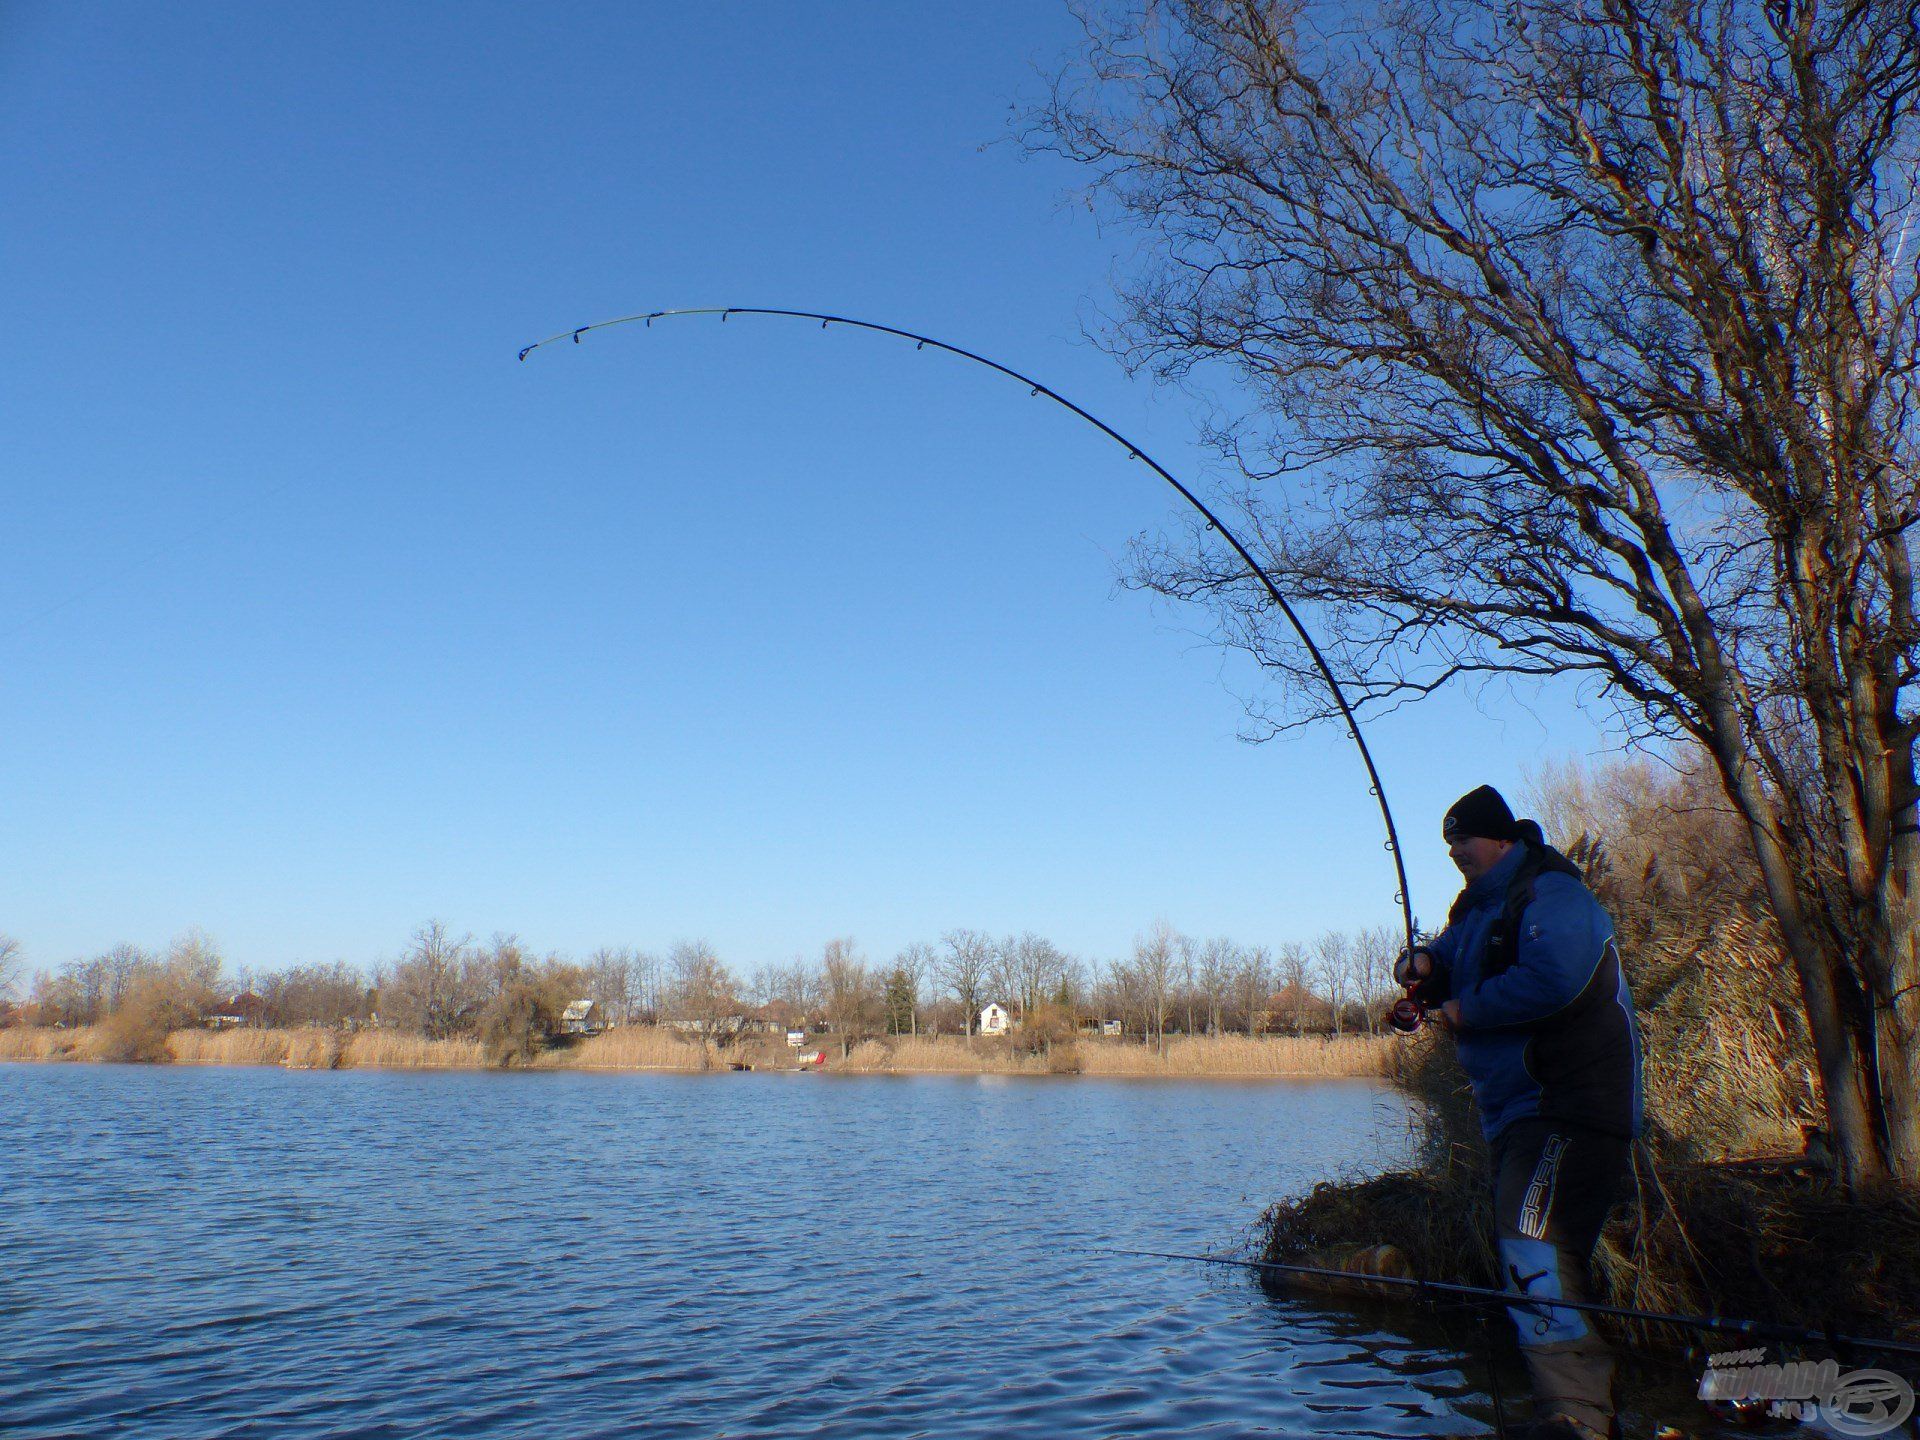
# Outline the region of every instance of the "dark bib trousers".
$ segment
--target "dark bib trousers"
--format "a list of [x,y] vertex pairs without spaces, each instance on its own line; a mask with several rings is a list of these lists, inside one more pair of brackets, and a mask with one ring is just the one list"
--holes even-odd
[[[1631,1142],[1615,1134],[1559,1120],[1523,1119],[1511,1123],[1491,1143],[1497,1240],[1504,1288],[1542,1300],[1589,1301],[1588,1264],[1607,1214],[1631,1180]],[[1612,1421],[1614,1361],[1610,1350],[1584,1313],[1537,1303],[1510,1307],[1541,1414],[1562,1414],[1601,1434],[1607,1434]]]

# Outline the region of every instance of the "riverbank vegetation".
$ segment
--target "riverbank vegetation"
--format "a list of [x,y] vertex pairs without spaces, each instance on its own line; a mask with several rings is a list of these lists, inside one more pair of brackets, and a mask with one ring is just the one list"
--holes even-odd
[[[1081,166],[1093,207],[1136,233],[1109,340],[1133,371],[1220,379],[1245,403],[1215,430],[1238,481],[1221,491],[1277,587],[1313,611],[1319,643],[1308,648],[1212,524],[1135,547],[1131,583],[1210,610],[1221,643],[1246,650],[1281,683],[1252,697],[1260,728],[1390,710],[1458,684],[1551,689],[1613,719],[1611,739],[1702,756],[1708,798],[1737,825],[1773,952],[1792,961],[1778,988],[1810,1045],[1836,1168],[1856,1190],[1920,1189],[1920,581],[1920,273],[1912,251],[1920,198],[1920,35],[1910,3],[1677,3],[1657,8],[1543,0],[1368,6],[1363,14],[1254,0],[1170,4],[1117,0],[1087,7],[1084,45],[1031,115],[1028,143]],[[1317,664],[1329,654],[1347,689],[1336,705]]]
[[874,965],[849,937],[831,938],[814,958],[760,966],[744,979],[705,941],[682,942],[663,955],[609,946],[579,961],[531,951],[510,934],[480,944],[435,921],[419,928],[401,955],[363,972],[349,964],[299,965],[268,973],[231,969],[211,938],[192,930],[156,954],[126,944],[36,975],[26,1003],[4,1007],[0,1057],[334,1065],[490,1065],[501,1067],[701,1068],[786,1064],[801,1044],[831,1068],[1165,1075],[1381,1074],[1388,1049],[1378,1036],[1394,947],[1390,932],[1377,928],[1266,947],[1187,937],[1162,922],[1143,932],[1126,957],[1083,961],[1033,933],[997,938],[961,928]]
[[[1638,1204],[1609,1230],[1600,1261],[1613,1298],[1913,1330],[1920,1262],[1920,596],[1920,269],[1913,264],[1920,37],[1909,5],[1453,3],[1331,12],[1248,0],[1164,5],[1120,0],[1088,7],[1084,44],[1031,113],[1027,144],[1080,166],[1092,208],[1132,231],[1138,267],[1122,279],[1109,341],[1134,371],[1224,381],[1248,403],[1217,426],[1234,516],[1274,583],[1316,617],[1308,644],[1213,524],[1136,546],[1129,582],[1209,611],[1220,643],[1249,652],[1278,682],[1250,698],[1259,731],[1410,706],[1446,687],[1556,686],[1685,774],[1599,787],[1600,811],[1542,819],[1562,848],[1575,844],[1619,922],[1647,1032],[1649,1117]],[[1274,1216],[1274,1253],[1398,1231],[1429,1274],[1489,1269],[1485,1238],[1445,1228],[1483,1211],[1479,1146],[1443,1036],[1427,1038],[1410,1074],[1433,1126],[1422,1171],[1320,1195]],[[1329,655],[1346,691],[1330,696],[1321,672]]]
[[[843,1057],[834,1049],[798,1051],[783,1039],[756,1037],[720,1047],[679,1031],[657,1026],[630,1026],[546,1046],[529,1055],[512,1057],[516,1067],[547,1070],[638,1070],[807,1069],[858,1074],[975,1074],[1247,1079],[1385,1077],[1395,1070],[1397,1046],[1391,1039],[1368,1036],[1201,1036],[1172,1038],[1164,1049],[1102,1037],[1078,1036],[1033,1046],[1016,1037],[900,1036],[862,1040]],[[160,1046],[168,1063],[278,1066],[294,1069],[495,1069],[502,1063],[481,1040],[427,1038],[395,1031],[307,1026],[293,1029],[183,1029],[167,1033]],[[159,1052],[128,1056],[111,1026],[56,1028],[15,1026],[0,1030],[0,1061],[91,1061],[161,1058]]]
[[[1793,968],[1774,927],[1738,821],[1716,800],[1709,777],[1640,763],[1546,774],[1535,806],[1550,835],[1563,838],[1618,927],[1645,1039],[1646,1137],[1636,1149],[1637,1196],[1616,1209],[1595,1256],[1601,1299],[1621,1306],[1695,1314],[1715,1312],[1802,1326],[1920,1339],[1920,1206],[1902,1192],[1847,1190],[1827,1142],[1814,1047],[1795,999]],[[1486,1154],[1470,1093],[1446,1035],[1430,1029],[1404,1051],[1400,1079],[1420,1101],[1421,1159],[1415,1169],[1326,1186],[1275,1207],[1266,1218],[1266,1259],[1340,1265],[1364,1250],[1391,1245],[1412,1274],[1498,1286],[1487,1194]],[[1699,1343],[1699,1335],[1661,1335],[1662,1346]],[[1615,1327],[1638,1343],[1653,1337]]]

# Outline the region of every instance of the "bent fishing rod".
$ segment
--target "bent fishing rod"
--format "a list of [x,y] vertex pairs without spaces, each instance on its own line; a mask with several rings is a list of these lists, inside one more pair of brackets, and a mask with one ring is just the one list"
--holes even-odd
[[1869,1338],[1732,1317],[1655,1312],[1591,1301],[1577,1301],[1450,1282],[1429,1281],[1411,1277],[1365,1275],[1357,1272],[1280,1262],[1256,1261],[1221,1256],[1113,1248],[1103,1253],[1134,1257],[1194,1262],[1266,1272],[1300,1275],[1351,1282],[1360,1286],[1381,1285],[1432,1296],[1464,1298],[1515,1308],[1544,1311],[1561,1309],[1770,1340],[1828,1343],[1838,1349],[1847,1348],[1893,1354],[1920,1356],[1920,1343]]
[[1247,546],[1203,499],[1150,455],[1110,425],[1039,380],[972,350],[911,330],[838,315],[790,309],[758,307],[704,307],[648,312],[597,322],[558,333],[520,349],[517,357],[523,362],[537,349],[568,339],[577,345],[587,333],[640,322],[648,330],[656,320],[717,315],[722,322],[736,315],[818,321],[822,330],[835,325],[913,342],[916,350],[934,349],[981,366],[1029,387],[1030,396],[1050,400],[1107,436],[1172,487],[1230,547],[1289,624],[1324,681],[1360,755],[1369,781],[1369,793],[1377,804],[1386,833],[1385,848],[1392,857],[1398,888],[1394,901],[1401,911],[1408,951],[1416,945],[1409,886],[1395,824],[1382,781],[1356,715],[1323,652],[1275,580]]

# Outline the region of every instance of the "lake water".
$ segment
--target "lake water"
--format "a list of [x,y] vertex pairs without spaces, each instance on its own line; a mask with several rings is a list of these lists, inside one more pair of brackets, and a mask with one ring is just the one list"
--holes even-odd
[[712,1075],[403,1073],[0,1064],[0,1431],[10,1436],[791,1436],[1397,1436],[1489,1433],[1481,1357],[1436,1328],[1269,1297],[1238,1271],[1101,1254],[1103,1248],[1232,1249],[1264,1204],[1326,1178],[1390,1162],[1408,1141],[1400,1102],[1364,1081],[1253,1084],[751,1074]]

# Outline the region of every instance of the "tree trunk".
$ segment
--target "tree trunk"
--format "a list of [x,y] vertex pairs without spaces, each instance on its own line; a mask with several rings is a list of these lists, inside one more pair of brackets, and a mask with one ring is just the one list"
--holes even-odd
[[1920,874],[1920,835],[1914,834],[1916,808],[1909,804],[1900,817],[1874,910],[1880,921],[1873,942],[1885,958],[1880,970],[1887,980],[1875,993],[1872,1042],[1886,1131],[1886,1150],[1894,1173],[1911,1181],[1920,1175],[1920,973],[1920,897],[1914,885]]
[[1845,1019],[1842,961],[1808,910],[1800,879],[1813,861],[1804,847],[1790,844],[1782,820],[1752,765],[1733,739],[1720,739],[1713,749],[1726,791],[1743,814],[1770,905],[1798,978],[1822,1084],[1837,1163],[1843,1179],[1851,1187],[1875,1188],[1889,1179],[1885,1155],[1874,1129],[1866,1066]]

